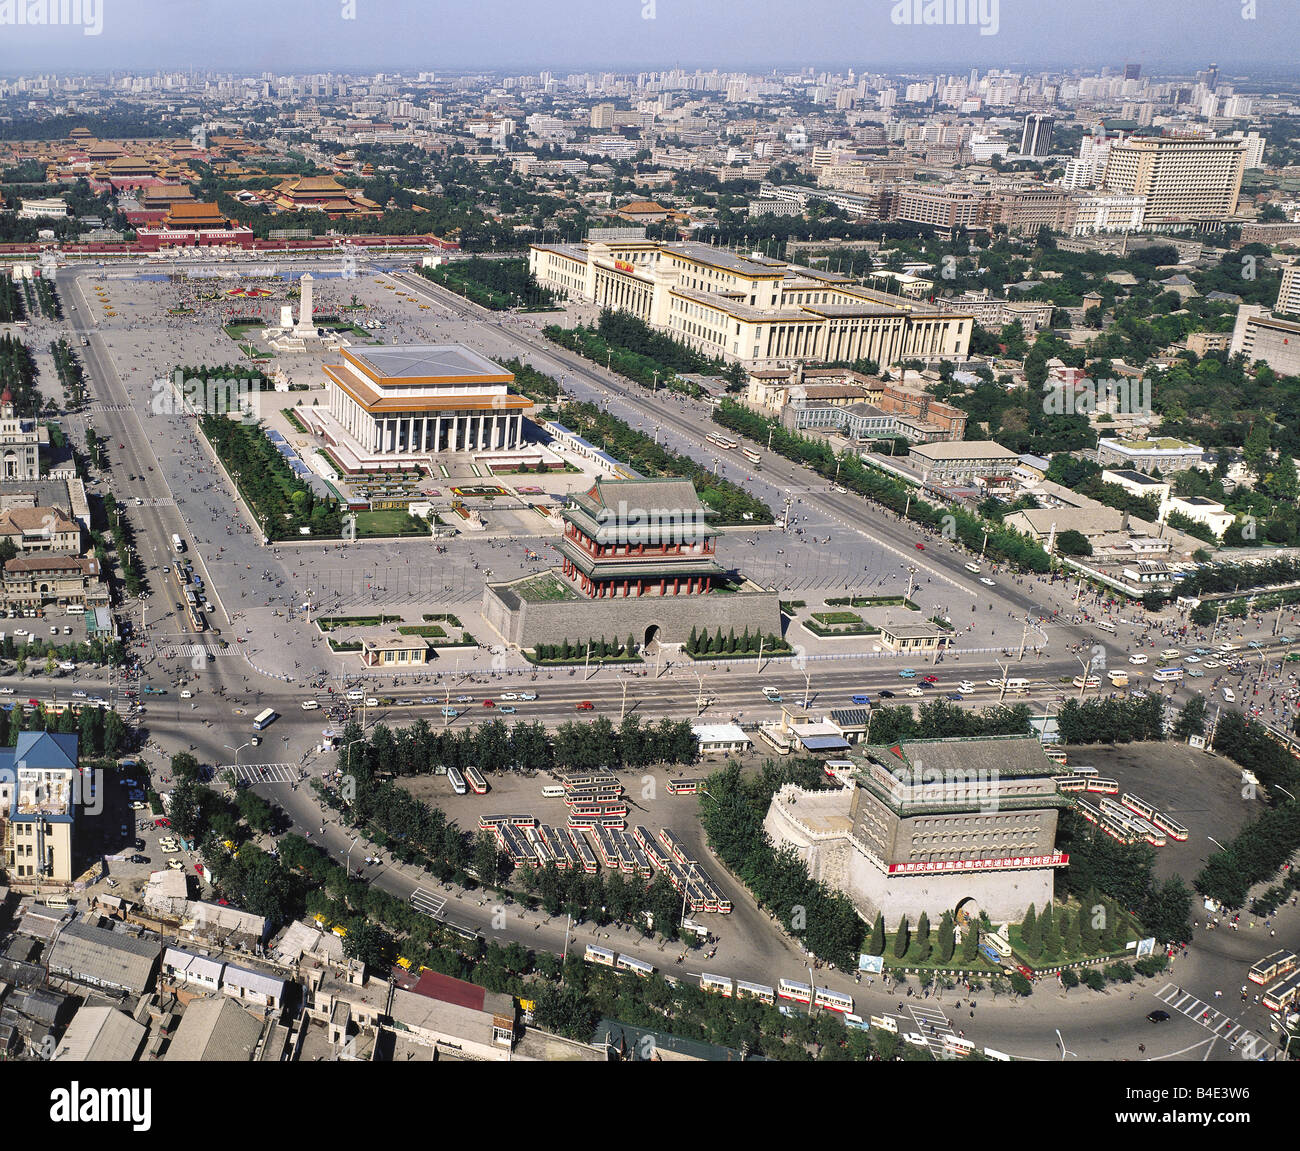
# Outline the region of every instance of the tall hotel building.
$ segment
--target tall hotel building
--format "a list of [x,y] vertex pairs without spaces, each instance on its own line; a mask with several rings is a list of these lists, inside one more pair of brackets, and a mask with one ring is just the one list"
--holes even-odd
[[1197,217],[1207,219],[1224,219],[1236,214],[1248,147],[1243,139],[1150,138],[1136,137],[1111,145],[1102,185],[1111,192],[1146,197],[1145,216],[1148,223],[1168,217]]

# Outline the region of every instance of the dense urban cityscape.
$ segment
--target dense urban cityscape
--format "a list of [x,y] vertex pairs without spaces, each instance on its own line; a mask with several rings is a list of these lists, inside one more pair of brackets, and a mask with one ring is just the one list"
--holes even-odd
[[[679,64],[511,65],[438,53],[436,13],[365,1],[303,29],[286,71],[192,64],[193,39],[147,67],[109,58],[113,4],[1,5],[0,295],[0,1060],[131,1065],[128,1079],[49,1074],[52,1119],[151,1123],[86,1084],[146,1083],[157,1062],[1145,1062],[1205,1065],[1182,1097],[1126,1079],[1127,1104],[1226,1108],[1115,1115],[1114,1123],[1247,1124],[1255,1107],[1249,1064],[1289,1061],[1300,1025],[1300,413],[1300,76],[1241,64],[1257,36],[1295,44],[1295,13],[1261,29],[1228,4],[1219,63],[1177,64],[1184,47],[1134,34],[1111,61],[1050,64],[1071,48],[1017,30],[1013,3],[879,3],[877,16],[924,58],[926,25],[947,25],[932,66],[891,64],[864,38],[860,63],[778,63],[782,16],[763,26],[775,47],[746,66],[715,64],[669,4],[627,4],[617,27],[683,45]],[[428,67],[345,67],[327,39],[384,33],[382,9],[428,27]],[[1012,66],[981,50],[1018,33]]]

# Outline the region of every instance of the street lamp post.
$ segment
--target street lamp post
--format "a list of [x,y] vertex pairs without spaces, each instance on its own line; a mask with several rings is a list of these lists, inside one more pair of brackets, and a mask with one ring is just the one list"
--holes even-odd
[[250,740],[236,747],[229,745],[224,745],[227,750],[231,750],[235,757],[235,768],[237,774],[239,767],[239,753],[245,748],[252,745]]

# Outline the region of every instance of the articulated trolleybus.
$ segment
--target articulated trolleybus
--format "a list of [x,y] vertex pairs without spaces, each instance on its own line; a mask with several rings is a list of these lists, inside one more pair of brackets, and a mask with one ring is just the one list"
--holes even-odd
[[706,435],[706,440],[716,446],[725,450],[735,449],[737,446],[737,441],[716,433],[710,433]]

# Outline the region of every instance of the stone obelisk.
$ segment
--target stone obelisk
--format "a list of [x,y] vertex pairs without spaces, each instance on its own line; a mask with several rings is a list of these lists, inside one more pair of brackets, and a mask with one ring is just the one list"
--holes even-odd
[[312,293],[313,278],[309,273],[305,273],[300,280],[300,300],[299,319],[293,335],[303,338],[315,338],[316,330],[312,317]]

